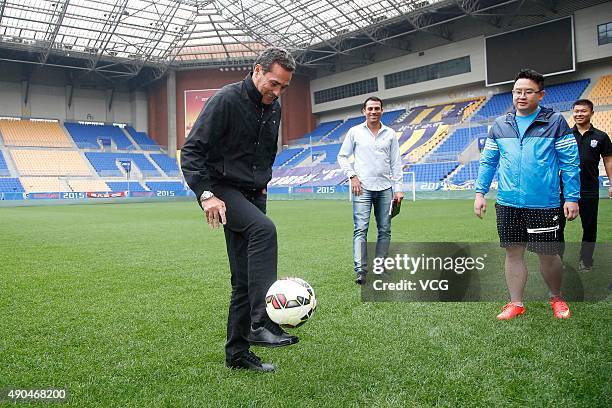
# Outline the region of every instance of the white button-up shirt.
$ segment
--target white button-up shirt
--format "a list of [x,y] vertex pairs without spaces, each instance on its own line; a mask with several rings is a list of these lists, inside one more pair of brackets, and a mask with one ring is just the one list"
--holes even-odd
[[[394,192],[402,192],[402,165],[399,144],[394,130],[381,123],[381,128],[375,136],[365,122],[349,129],[339,152],[337,161],[347,177],[357,175],[364,189],[372,191],[381,191],[393,187]],[[349,157],[354,154],[354,163],[349,163]]]

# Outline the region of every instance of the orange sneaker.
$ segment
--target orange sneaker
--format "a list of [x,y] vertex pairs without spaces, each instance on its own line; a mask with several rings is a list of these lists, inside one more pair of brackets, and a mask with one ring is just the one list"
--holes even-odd
[[516,305],[511,302],[504,306],[501,314],[497,315],[497,319],[502,320],[509,320],[514,318],[525,313],[525,307]]
[[571,315],[568,305],[561,296],[556,296],[551,298],[549,303],[551,304],[553,311],[555,317],[559,319],[569,318]]

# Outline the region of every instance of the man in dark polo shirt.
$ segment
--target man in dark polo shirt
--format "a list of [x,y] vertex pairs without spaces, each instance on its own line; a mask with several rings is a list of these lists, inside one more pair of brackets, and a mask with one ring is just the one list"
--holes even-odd
[[[575,122],[573,133],[579,146],[581,190],[579,204],[579,212],[583,230],[582,242],[578,269],[582,272],[589,272],[593,265],[593,255],[595,247],[597,228],[597,220],[599,196],[599,165],[600,157],[603,158],[605,170],[608,178],[612,180],[612,143],[606,133],[592,126],[591,121],[594,111],[592,102],[587,99],[581,99],[574,102],[572,114]],[[563,241],[563,231],[565,224],[562,216],[560,239]],[[612,186],[608,186],[608,197],[612,198]]]

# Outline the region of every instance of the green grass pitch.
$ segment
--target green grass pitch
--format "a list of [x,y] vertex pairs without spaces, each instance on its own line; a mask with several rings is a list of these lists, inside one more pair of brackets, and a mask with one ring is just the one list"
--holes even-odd
[[[279,240],[279,275],[299,275],[314,286],[320,305],[312,320],[293,332],[301,337],[298,345],[279,349],[254,349],[265,360],[278,364],[274,374],[257,374],[224,368],[224,346],[229,290],[229,273],[222,231],[210,231],[195,202],[176,202],[0,208],[0,388],[66,387],[71,395],[63,406],[88,407],[239,407],[308,407],[517,406],[611,406],[611,303],[571,303],[573,318],[556,322],[546,302],[529,302],[527,315],[505,323],[494,319],[503,303],[363,303],[352,279],[351,251],[352,223],[350,204],[345,201],[271,201],[267,212],[277,225]],[[483,222],[472,215],[472,200],[406,202],[393,225],[393,241],[497,241],[493,201]],[[612,200],[600,201],[599,241],[612,242]],[[568,225],[569,240],[579,240],[579,221]],[[374,225],[370,227],[370,241],[375,239]]]

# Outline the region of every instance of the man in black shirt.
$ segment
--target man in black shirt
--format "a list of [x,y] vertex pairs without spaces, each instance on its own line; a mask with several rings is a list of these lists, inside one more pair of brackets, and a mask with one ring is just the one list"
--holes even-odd
[[268,48],[259,55],[250,73],[242,81],[225,86],[210,99],[196,121],[181,151],[181,167],[187,183],[194,192],[209,224],[213,229],[223,225],[231,273],[232,292],[227,326],[226,365],[232,368],[243,368],[263,372],[274,371],[274,365],[264,363],[249,350],[249,345],[276,347],[297,343],[298,338],[288,334],[268,318],[265,308],[265,296],[268,289],[277,278],[277,238],[275,225],[266,215],[267,184],[271,179],[273,163],[276,155],[281,108],[277,100],[289,85],[296,64],[292,56],[284,49]]
[[[605,170],[608,177],[612,181],[612,144],[608,135],[592,126],[591,121],[594,111],[592,102],[587,99],[581,99],[574,102],[572,114],[575,122],[573,132],[579,147],[581,188],[579,204],[579,210],[583,231],[582,242],[580,256],[579,271],[586,272],[590,271],[593,265],[593,255],[595,247],[597,228],[597,220],[599,196],[599,159],[603,158]],[[565,225],[561,216],[562,221],[561,230],[561,240],[563,240],[563,229]],[[608,189],[608,196],[612,199],[612,184]]]

